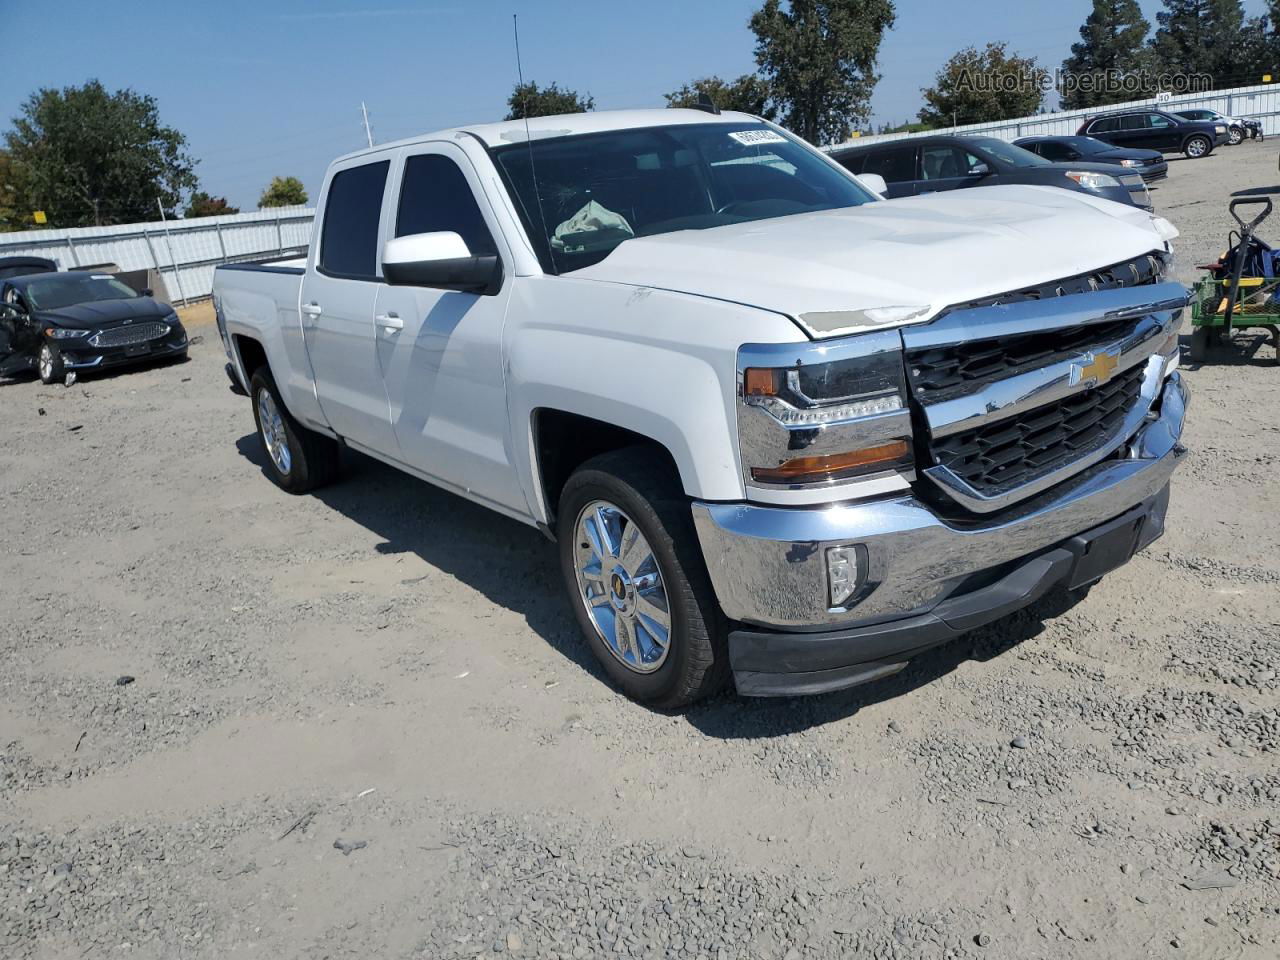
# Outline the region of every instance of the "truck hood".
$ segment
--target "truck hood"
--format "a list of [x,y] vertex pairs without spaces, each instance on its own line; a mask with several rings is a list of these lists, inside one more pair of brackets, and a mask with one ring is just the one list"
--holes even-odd
[[1178,233],[1170,223],[1141,209],[1054,187],[1008,185],[963,190],[866,204],[862,206],[626,240],[599,263],[571,273],[576,278],[662,289],[750,305],[789,316],[814,339],[927,321],[945,307],[1095,270],[1164,247]]

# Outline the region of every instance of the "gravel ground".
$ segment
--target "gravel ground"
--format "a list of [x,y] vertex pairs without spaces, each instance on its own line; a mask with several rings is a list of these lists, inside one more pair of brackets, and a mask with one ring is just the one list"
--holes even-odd
[[[649,712],[612,693],[581,642],[559,589],[552,547],[536,533],[364,459],[352,458],[347,480],[312,497],[290,498],[267,481],[247,401],[230,393],[207,309],[194,312],[192,361],[47,388],[29,381],[0,386],[0,502],[8,519],[0,550],[0,957],[523,957],[1274,958],[1280,948],[1280,591],[1280,374],[1269,346],[1246,343],[1187,374],[1195,392],[1187,466],[1177,475],[1168,535],[1073,606],[1058,597],[924,657],[893,679],[842,694],[783,702],[723,698],[678,715]],[[1278,183],[1274,144],[1246,144],[1198,162],[1176,161],[1155,202],[1180,228],[1180,278],[1221,248],[1229,195]]]

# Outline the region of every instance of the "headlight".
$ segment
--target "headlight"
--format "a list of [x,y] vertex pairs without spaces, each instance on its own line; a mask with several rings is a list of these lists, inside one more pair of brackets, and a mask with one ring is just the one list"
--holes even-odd
[[59,340],[85,338],[93,332],[89,330],[55,327],[47,327],[44,332],[46,337]]
[[1215,125],[1215,132],[1221,134],[1228,132],[1226,126],[1222,125]]
[[910,470],[912,462],[910,417],[907,408],[903,362],[897,333],[887,331],[854,337],[837,347],[797,345],[761,345],[744,347],[741,352],[739,435],[745,478],[751,484],[798,486],[829,483],[900,468]]
[[1065,175],[1086,189],[1096,190],[1121,186],[1116,178],[1104,173],[1085,171],[1067,171]]
[[1142,161],[1134,159],[1122,159],[1119,164],[1124,167],[1133,168],[1142,166]]

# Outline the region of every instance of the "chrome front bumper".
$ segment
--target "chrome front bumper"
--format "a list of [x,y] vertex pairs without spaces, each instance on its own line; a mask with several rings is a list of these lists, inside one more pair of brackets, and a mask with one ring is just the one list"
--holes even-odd
[[[924,614],[963,587],[965,579],[1041,551],[1118,516],[1163,491],[1185,450],[1179,444],[1188,396],[1180,375],[1174,372],[1164,381],[1159,400],[1117,457],[1095,465],[1038,496],[996,515],[961,524],[946,521],[914,496],[809,509],[697,502],[692,506],[696,528],[716,593],[725,615],[740,623],[782,631],[824,631]],[[868,564],[867,585],[850,608],[830,608],[825,557],[826,547],[861,543]]]

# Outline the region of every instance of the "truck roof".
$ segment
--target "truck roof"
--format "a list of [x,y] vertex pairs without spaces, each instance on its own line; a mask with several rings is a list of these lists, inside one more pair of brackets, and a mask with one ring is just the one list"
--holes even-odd
[[[528,118],[527,124],[528,137],[535,139],[667,125],[750,122],[759,119],[748,114],[728,111],[717,114],[695,109],[667,108],[599,111]],[[458,134],[473,134],[488,146],[494,147],[526,141],[526,121],[522,119],[456,127],[422,134],[346,154],[340,160],[421,142],[451,138]]]

